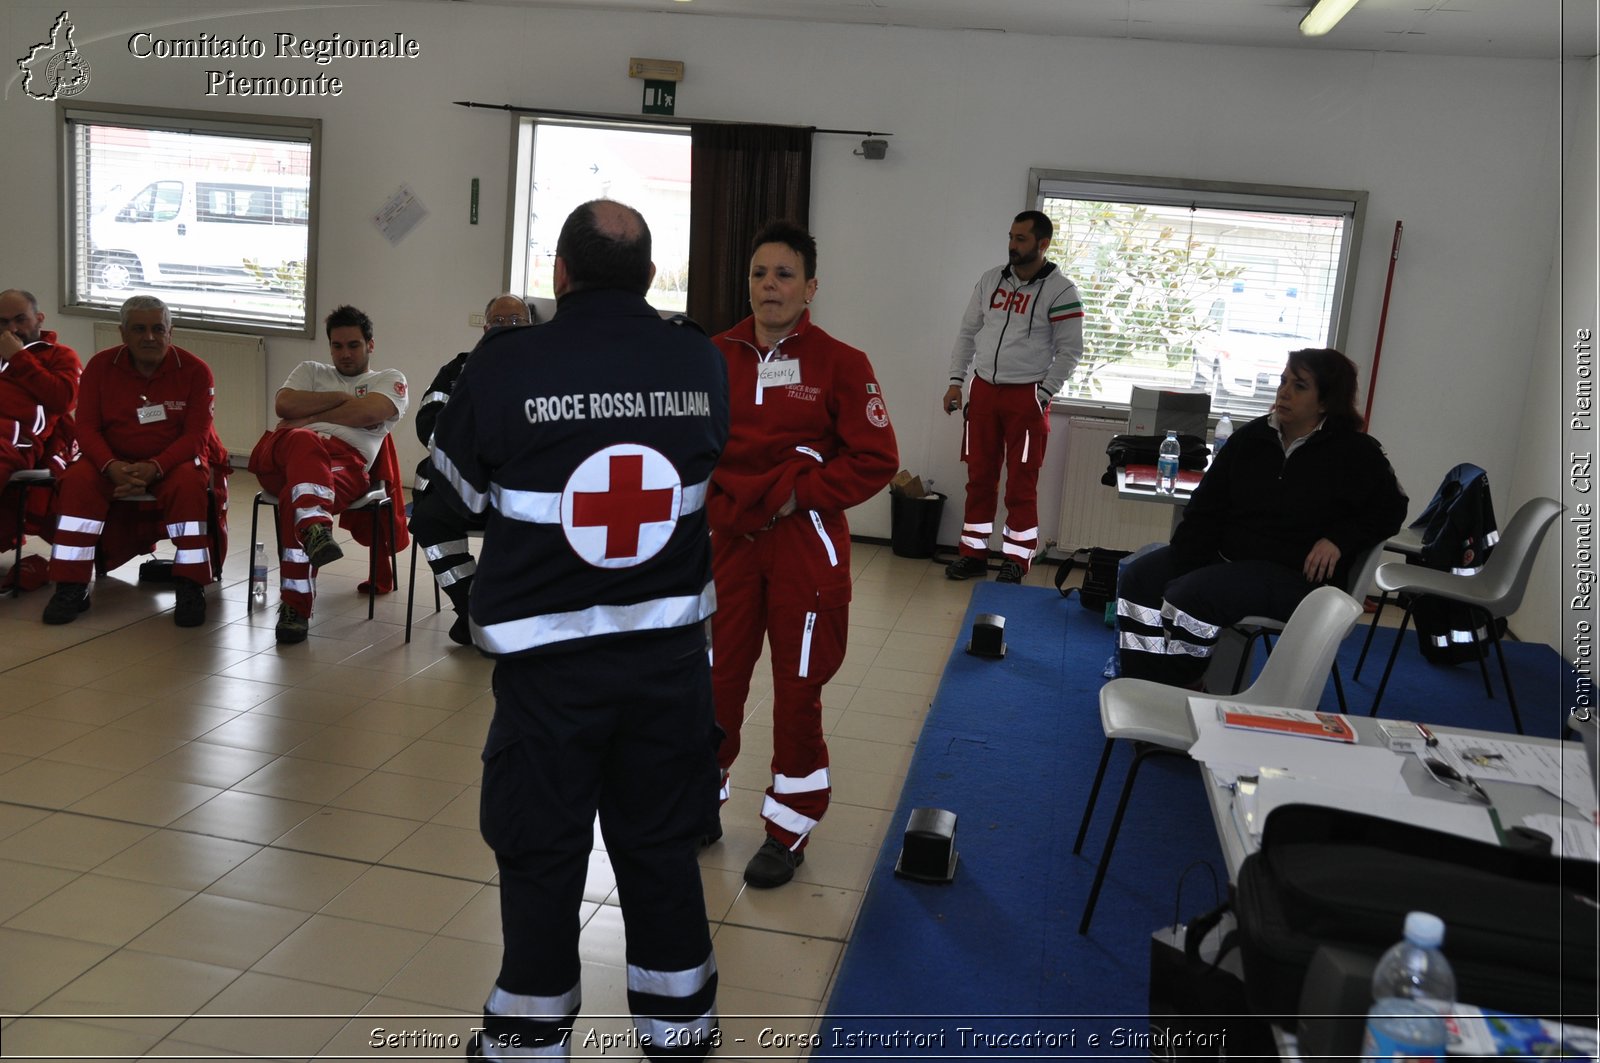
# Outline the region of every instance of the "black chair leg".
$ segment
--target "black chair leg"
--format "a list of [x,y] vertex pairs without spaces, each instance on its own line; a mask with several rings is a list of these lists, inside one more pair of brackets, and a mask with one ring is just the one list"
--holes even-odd
[[408,591],[404,641],[408,644],[411,640],[414,603],[416,568],[419,545],[417,538],[413,532],[410,553]]
[[1383,611],[1389,599],[1388,591],[1383,591],[1380,596],[1378,603],[1364,640],[1362,650],[1358,658],[1357,665],[1353,673],[1353,681],[1359,681],[1361,671],[1371,645]]
[[1131,793],[1140,763],[1147,757],[1155,755],[1180,755],[1187,756],[1187,752],[1163,747],[1136,743],[1139,747],[1130,766],[1104,848],[1099,861],[1078,929],[1079,935],[1086,935],[1109,864],[1114,846]]
[[1518,734],[1524,733],[1507,664],[1505,660],[1495,618],[1491,616],[1489,620],[1489,633],[1498,660],[1512,715],[1515,729]]
[[[1469,609],[1467,614],[1468,632],[1475,658],[1479,666],[1487,697],[1492,700],[1494,696],[1487,666],[1487,660],[1488,652],[1477,637],[1475,619]],[[1490,631],[1494,626],[1494,621],[1491,615],[1488,621]]]
[[1411,617],[1412,609],[1412,603],[1408,602],[1403,615],[1402,622],[1397,634],[1376,694],[1369,712],[1369,716],[1376,717],[1385,689]]
[[[258,526],[259,510],[261,503],[258,494],[252,505],[252,521],[250,541],[251,547],[252,567],[253,565],[255,543],[259,541],[257,537],[258,533]],[[253,594],[247,596],[247,615],[253,614],[254,605]],[[281,550],[280,552],[280,565],[281,563]]]
[[1072,851],[1075,855],[1080,853],[1085,839],[1087,830],[1097,798],[1111,755],[1115,740],[1107,739],[1099,763],[1098,769],[1088,797],[1080,825]]

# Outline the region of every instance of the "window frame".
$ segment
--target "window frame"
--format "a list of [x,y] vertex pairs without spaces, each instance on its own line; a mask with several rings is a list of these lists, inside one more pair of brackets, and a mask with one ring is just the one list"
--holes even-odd
[[[1033,167],[1029,169],[1026,192],[1028,209],[1044,210],[1045,198],[1070,198],[1133,204],[1251,210],[1345,218],[1328,327],[1329,345],[1345,352],[1369,193],[1360,190],[1205,180]],[[1121,413],[1128,411],[1128,403],[1069,397],[1061,392],[1052,402],[1068,412]],[[1209,415],[1213,423],[1224,411],[1214,408]],[[1086,313],[1094,314],[1093,304],[1086,299]]]
[[[177,321],[187,327],[255,335],[275,335],[315,339],[318,327],[316,300],[320,205],[321,118],[192,110],[113,103],[57,101],[58,228],[61,250],[59,277],[62,314],[115,321],[119,308],[88,297],[87,284],[80,288],[80,252],[88,252],[86,189],[77,168],[80,159],[76,148],[74,126],[89,123],[167,132],[281,141],[306,145],[310,152],[306,177],[294,177],[294,182],[304,181],[306,244],[302,322],[286,323],[229,314],[227,307],[194,307],[162,294]],[[288,188],[279,188],[273,198],[274,217],[296,225],[301,221],[285,210]],[[237,181],[232,177],[196,178],[196,183],[228,185]]]

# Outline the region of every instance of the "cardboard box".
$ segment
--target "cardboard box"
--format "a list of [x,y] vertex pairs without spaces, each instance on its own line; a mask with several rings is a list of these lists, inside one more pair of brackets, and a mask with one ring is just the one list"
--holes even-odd
[[891,491],[900,495],[913,498],[924,498],[928,493],[920,477],[912,474],[907,470],[901,469],[890,482]]
[[1154,389],[1135,386],[1131,391],[1128,433],[1138,435],[1159,435],[1174,429],[1181,435],[1193,435],[1203,439],[1207,438],[1210,397],[1207,393],[1195,391]]

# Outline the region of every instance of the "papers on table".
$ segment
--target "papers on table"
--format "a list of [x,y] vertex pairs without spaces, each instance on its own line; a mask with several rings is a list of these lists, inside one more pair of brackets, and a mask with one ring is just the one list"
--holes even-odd
[[1384,747],[1357,745],[1346,745],[1312,741],[1296,736],[1227,729],[1218,720],[1213,699],[1191,698],[1190,703],[1198,737],[1190,752],[1191,756],[1205,764],[1221,779],[1230,782],[1239,776],[1259,776],[1264,768],[1305,780],[1324,780],[1348,788],[1396,792],[1405,789],[1400,777],[1401,759]]
[[1355,788],[1312,780],[1263,775],[1256,788],[1252,830],[1257,839],[1268,814],[1279,805],[1299,803],[1336,807],[1404,823],[1425,824],[1431,828],[1473,839],[1498,844],[1500,840],[1488,807],[1480,803],[1466,804],[1413,795],[1402,787],[1398,792]]
[[1438,745],[1411,750],[1416,756],[1436,757],[1477,782],[1534,785],[1562,798],[1580,817],[1538,810],[1509,820],[1507,810],[1460,798],[1451,788],[1428,779],[1414,792],[1401,772],[1413,756],[1382,745],[1308,741],[1302,737],[1227,728],[1218,719],[1218,700],[1194,696],[1189,705],[1197,736],[1190,755],[1207,767],[1214,785],[1232,792],[1232,819],[1246,851],[1258,845],[1265,820],[1274,807],[1291,803],[1320,804],[1426,826],[1476,840],[1499,844],[1501,831],[1521,822],[1554,838],[1556,848],[1567,855],[1598,859],[1593,784],[1580,746],[1520,741],[1513,737],[1478,737],[1437,732]]
[[1553,838],[1552,852],[1559,856],[1585,859],[1589,861],[1600,861],[1600,847],[1597,843],[1597,832],[1594,826],[1576,818],[1553,814],[1529,815],[1523,818],[1523,824],[1532,829],[1540,831]]
[[1512,737],[1489,738],[1441,733],[1435,751],[1461,772],[1481,782],[1491,781],[1538,786],[1585,814],[1592,815],[1597,809],[1596,790],[1581,743],[1548,744],[1524,742]]

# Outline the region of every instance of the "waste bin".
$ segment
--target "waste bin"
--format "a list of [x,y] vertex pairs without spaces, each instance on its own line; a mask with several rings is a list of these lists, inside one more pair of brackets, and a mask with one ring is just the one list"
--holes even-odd
[[937,537],[946,496],[938,492],[925,497],[910,497],[891,491],[891,548],[895,556],[924,559],[932,558],[936,551]]

